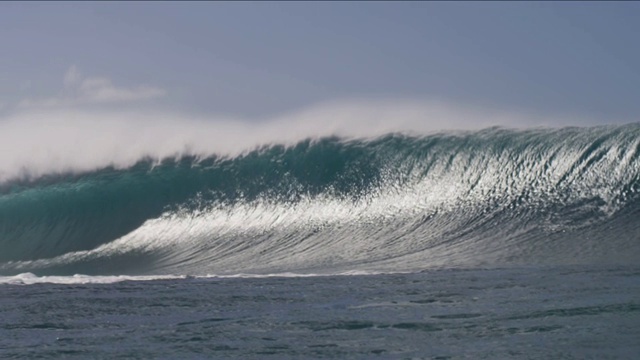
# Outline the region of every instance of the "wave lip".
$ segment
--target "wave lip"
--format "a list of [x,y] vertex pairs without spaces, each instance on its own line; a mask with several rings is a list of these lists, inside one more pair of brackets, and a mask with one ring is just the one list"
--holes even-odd
[[633,262],[640,259],[640,226],[635,220],[640,212],[640,124],[621,126],[522,130],[492,129],[421,136],[394,134],[368,139],[330,137],[306,140],[290,145],[269,145],[235,156],[186,156],[161,160],[142,159],[128,168],[109,167],[82,173],[67,173],[0,184],[0,273],[10,275],[31,272],[52,275],[166,275],[310,273],[339,273],[347,271],[411,271],[436,266],[541,263]]

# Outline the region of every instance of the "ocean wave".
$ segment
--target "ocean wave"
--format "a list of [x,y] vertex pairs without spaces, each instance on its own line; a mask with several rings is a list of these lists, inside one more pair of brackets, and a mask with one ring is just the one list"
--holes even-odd
[[368,139],[329,137],[307,139],[293,144],[268,144],[235,156],[185,154],[161,159],[141,158],[127,168],[109,166],[86,172],[72,171],[4,181],[0,186],[0,274],[11,275],[28,272],[41,274],[142,275],[178,274],[183,275],[298,272],[313,273],[351,271],[402,271],[429,267],[468,264],[632,262],[640,258],[638,215],[640,211],[640,128],[639,124],[606,127],[512,130],[493,128],[477,131],[411,136],[394,133]]

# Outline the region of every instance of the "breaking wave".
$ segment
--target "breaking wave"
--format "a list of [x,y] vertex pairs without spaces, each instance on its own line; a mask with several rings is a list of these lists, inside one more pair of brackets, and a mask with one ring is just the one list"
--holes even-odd
[[143,157],[127,168],[105,167],[94,171],[53,173],[32,178],[14,178],[0,183],[0,276],[32,272],[39,275],[204,275],[208,274],[339,273],[354,271],[412,271],[441,266],[486,266],[556,264],[637,263],[640,255],[640,124],[604,127],[515,130],[492,128],[479,131],[413,136],[392,133],[368,139],[329,137],[309,139],[292,144],[270,144],[236,155],[187,155],[159,160]]

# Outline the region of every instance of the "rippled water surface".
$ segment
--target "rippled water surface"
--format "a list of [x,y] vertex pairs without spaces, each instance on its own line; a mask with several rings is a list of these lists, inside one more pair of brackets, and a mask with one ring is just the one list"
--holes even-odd
[[425,358],[450,359],[503,358],[634,359],[640,356],[640,268],[587,268],[581,267],[521,268],[495,269],[447,269],[408,274],[248,278],[196,278],[117,282],[108,284],[0,284],[0,357],[7,358],[275,358]]

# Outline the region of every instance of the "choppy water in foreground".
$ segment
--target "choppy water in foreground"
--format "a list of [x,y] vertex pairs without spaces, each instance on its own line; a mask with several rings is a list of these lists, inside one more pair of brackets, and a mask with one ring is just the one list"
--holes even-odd
[[146,281],[126,281],[107,284],[3,284],[0,289],[0,358],[228,358],[249,359],[348,358],[505,359],[635,359],[640,355],[640,267],[541,267],[528,267],[493,269],[445,269],[406,274],[247,278],[192,278]]

